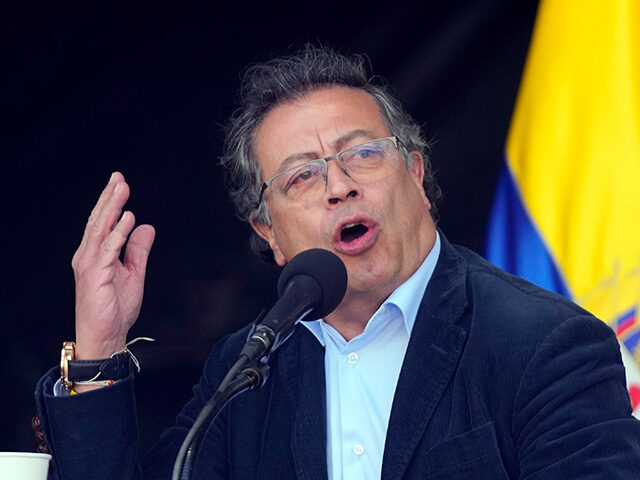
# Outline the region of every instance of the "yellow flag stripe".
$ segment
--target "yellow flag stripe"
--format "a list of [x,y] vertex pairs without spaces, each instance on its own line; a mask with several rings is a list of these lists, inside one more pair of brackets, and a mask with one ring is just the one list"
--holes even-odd
[[611,319],[620,311],[639,301],[640,293],[640,2],[636,0],[582,0],[543,0],[540,5],[534,34],[507,143],[508,164],[519,186],[526,207],[578,300],[604,319]]

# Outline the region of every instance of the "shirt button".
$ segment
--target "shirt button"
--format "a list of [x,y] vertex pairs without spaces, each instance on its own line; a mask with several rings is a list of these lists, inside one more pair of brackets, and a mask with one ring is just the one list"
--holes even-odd
[[358,354],[354,352],[348,354],[348,362],[351,364],[355,364],[358,362],[359,358]]
[[360,444],[355,444],[353,448],[353,453],[358,456],[363,454],[364,452],[364,447]]

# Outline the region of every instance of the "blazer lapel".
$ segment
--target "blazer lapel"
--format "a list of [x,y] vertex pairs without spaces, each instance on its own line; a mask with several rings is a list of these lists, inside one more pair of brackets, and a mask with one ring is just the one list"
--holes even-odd
[[297,331],[282,350],[278,362],[278,369],[291,407],[291,449],[298,479],[327,479],[326,436],[326,403],[324,365],[324,349],[308,330],[301,326],[297,326]]
[[387,434],[382,469],[382,480],[389,480],[402,478],[440,398],[452,374],[460,356],[466,335],[465,331],[455,324],[468,305],[465,289],[466,263],[440,233],[442,244],[441,254],[420,306],[405,357],[396,389]]

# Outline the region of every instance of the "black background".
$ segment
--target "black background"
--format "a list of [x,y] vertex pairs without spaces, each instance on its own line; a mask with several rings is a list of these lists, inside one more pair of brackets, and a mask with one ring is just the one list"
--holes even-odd
[[207,353],[218,337],[252,320],[260,308],[274,301],[277,270],[262,263],[248,248],[248,226],[237,220],[225,191],[217,158],[221,150],[221,126],[232,112],[242,68],[307,41],[329,45],[345,53],[367,53],[375,73],[386,78],[405,107],[423,125],[427,136],[435,141],[432,156],[444,195],[440,225],[450,240],[481,252],[485,227],[511,115],[533,25],[537,2],[532,0],[459,0],[374,3],[303,3],[286,5],[231,3],[56,2],[16,5],[2,12],[2,108],[4,125],[0,130],[3,220],[2,241],[2,413],[0,417],[0,450],[35,450],[35,442],[28,422],[35,411],[33,392],[37,379],[59,361],[61,341],[74,338],[74,288],[70,260],[80,240],[88,214],[112,171],[123,171],[133,191],[128,206],[141,222],[154,224],[158,233],[150,259],[143,310],[129,337],[146,335],[157,338],[156,344],[134,348],[144,368],[136,380],[142,450],[149,447],[189,397]]

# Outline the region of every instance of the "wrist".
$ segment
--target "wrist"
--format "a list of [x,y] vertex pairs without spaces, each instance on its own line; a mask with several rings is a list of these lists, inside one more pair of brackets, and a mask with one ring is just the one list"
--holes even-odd
[[115,352],[123,350],[126,345],[126,337],[119,339],[101,342],[86,340],[80,337],[76,337],[79,339],[75,342],[75,359],[82,360],[91,360],[107,358],[111,356]]

